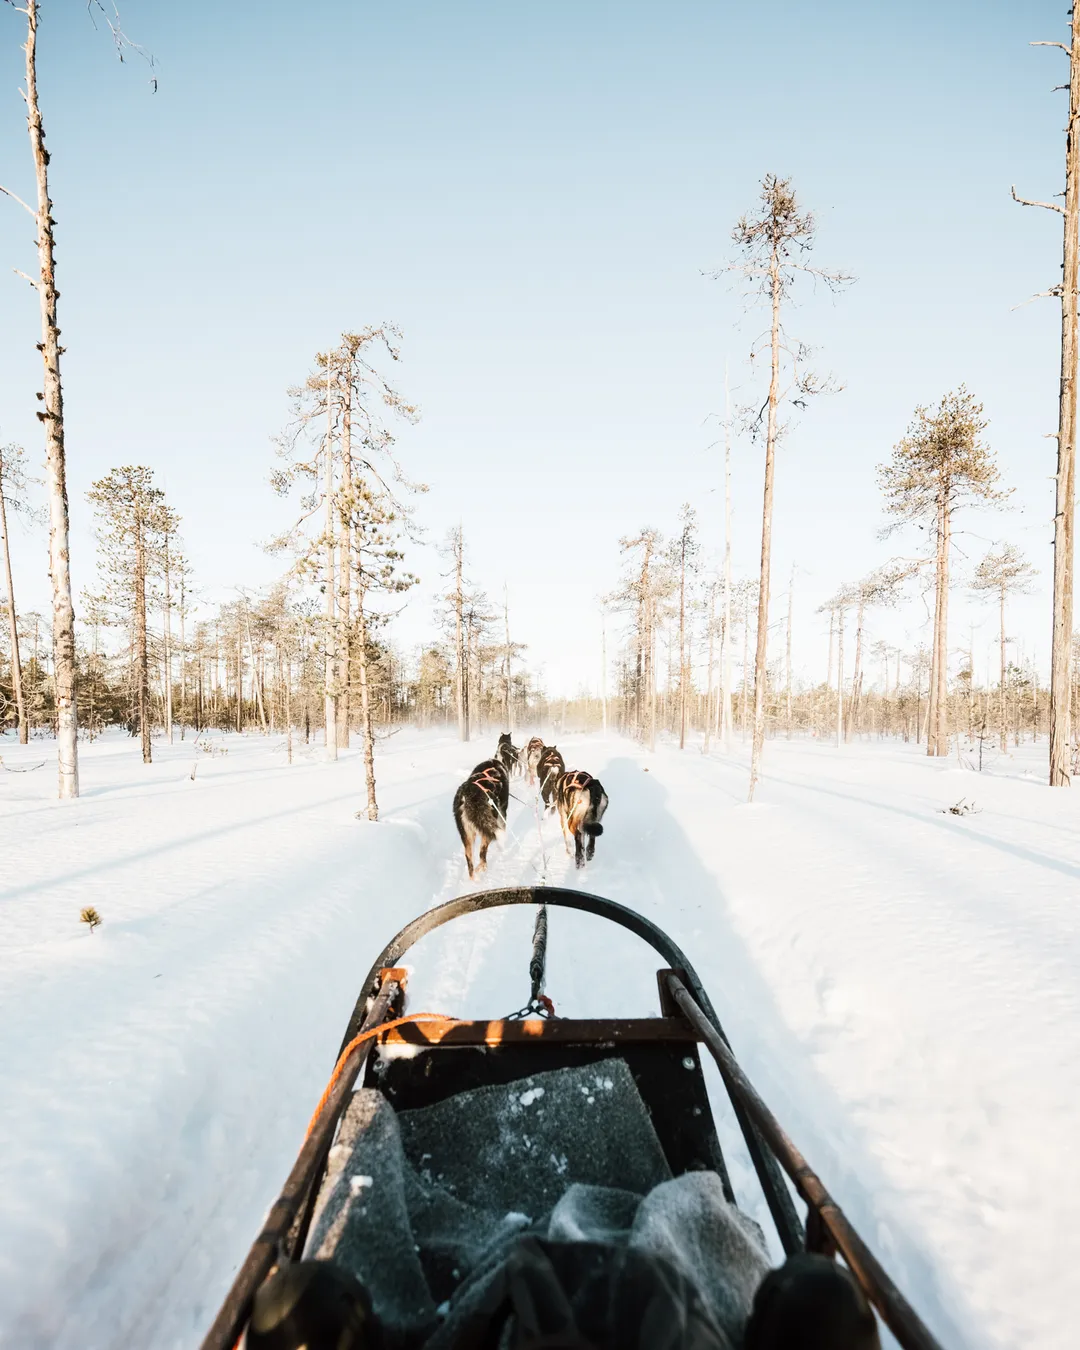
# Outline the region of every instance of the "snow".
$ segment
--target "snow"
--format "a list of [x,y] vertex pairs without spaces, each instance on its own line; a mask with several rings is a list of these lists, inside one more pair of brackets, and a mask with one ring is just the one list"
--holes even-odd
[[[1080,1259],[1080,1192],[1064,1162],[1080,1121],[1080,851],[1076,795],[1041,786],[1045,746],[1025,747],[981,775],[894,744],[769,743],[765,779],[747,806],[745,760],[663,747],[652,757],[626,740],[560,739],[567,764],[599,774],[611,800],[593,865],[576,875],[553,820],[539,822],[525,783],[514,781],[507,838],[492,849],[490,870],[470,888],[449,808],[454,786],[492,746],[402,730],[379,747],[380,823],[359,822],[364,768],[355,749],[330,765],[302,746],[288,767],[282,737],[217,737],[226,755],[157,743],[152,767],[125,736],[84,746],[80,800],[56,803],[53,745],[0,743],[4,769],[44,768],[0,774],[2,970],[0,997],[0,1344],[23,1347],[196,1347],[293,1160],[368,964],[394,931],[430,905],[477,887],[548,879],[604,894],[652,917],[691,955],[750,1078],[944,1344],[961,1350],[1023,1344],[1062,1350],[1074,1340],[1067,1273]],[[411,951],[410,1007],[468,1016],[500,1016],[526,1002],[532,912],[524,908],[470,916],[429,935]],[[630,935],[588,915],[551,911],[547,990],[561,1015],[655,1015],[655,954]],[[713,1103],[736,1190],[753,1217],[765,1221],[720,1088]],[[104,920],[92,934],[78,916],[90,904]],[[963,797],[979,809],[962,817],[945,812]]]

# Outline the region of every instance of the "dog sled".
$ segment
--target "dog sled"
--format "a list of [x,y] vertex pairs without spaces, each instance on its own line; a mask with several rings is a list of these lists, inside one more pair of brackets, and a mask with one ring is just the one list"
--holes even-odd
[[[205,1339],[202,1350],[294,1350],[493,1346],[534,1344],[727,1347],[741,1346],[750,1302],[769,1265],[760,1229],[738,1210],[702,1074],[701,1048],[714,1059],[787,1262],[810,1261],[844,1276],[868,1317],[885,1323],[904,1350],[941,1349],[748,1080],[689,959],[659,927],[623,905],[573,889],[526,887],[478,892],[438,906],[407,925],[381,952],[360,989],[332,1076],[312,1118],[304,1144]],[[405,953],[425,935],[462,916],[512,904],[538,907],[528,971],[531,995],[522,1009],[484,1022],[409,1011]],[[631,931],[659,954],[657,1017],[583,1020],[557,1017],[544,992],[548,908],[587,912]],[[515,1310],[521,1321],[538,1320],[535,1340],[508,1331]],[[550,1320],[581,1315],[575,1331],[553,1331]],[[790,1343],[747,1332],[746,1346]],[[589,1336],[589,1317],[610,1323]]]

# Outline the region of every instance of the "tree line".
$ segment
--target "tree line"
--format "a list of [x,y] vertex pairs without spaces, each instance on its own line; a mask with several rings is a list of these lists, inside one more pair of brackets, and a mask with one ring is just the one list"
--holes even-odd
[[[214,621],[213,660],[205,619],[186,632],[189,578],[177,532],[180,524],[146,466],[121,466],[93,485],[89,498],[97,514],[102,592],[82,598],[89,645],[78,643],[71,583],[65,432],[53,205],[37,74],[39,4],[25,0],[25,101],[35,188],[33,205],[5,186],[1,191],[34,219],[38,269],[26,279],[38,294],[43,372],[38,414],[44,437],[51,593],[50,675],[43,675],[39,623],[26,669],[10,563],[7,516],[22,512],[27,482],[20,448],[7,446],[0,461],[0,521],[4,542],[7,659],[1,706],[24,740],[47,717],[57,738],[60,797],[78,795],[78,725],[83,714],[89,730],[121,717],[138,733],[144,760],[151,760],[155,718],[171,736],[178,706],[181,727],[226,715],[242,728],[252,709],[265,730],[282,717],[291,736],[294,696],[310,730],[318,699],[329,758],[358,731],[364,743],[369,818],[375,819],[375,723],[411,698],[395,675],[386,632],[393,605],[417,580],[403,565],[412,529],[411,500],[424,486],[408,481],[395,454],[394,425],[417,415],[386,377],[384,362],[397,362],[399,333],[389,324],[345,333],[292,392],[292,418],[280,441],[275,486],[295,503],[295,515],[274,546],[289,559],[288,571],[274,594],[224,607]],[[688,506],[671,541],[648,528],[622,541],[627,573],[607,603],[625,615],[630,640],[619,664],[618,718],[652,746],[675,699],[680,746],[697,720],[706,737],[729,738],[736,718],[750,730],[750,797],[759,779],[766,732],[777,728],[775,689],[784,688],[780,719],[790,733],[809,691],[792,688],[790,601],[784,679],[780,687],[770,667],[773,517],[778,450],[811,400],[840,388],[813,368],[810,348],[786,328],[792,297],[807,279],[839,293],[854,278],[813,264],[817,225],[787,178],[771,173],[762,180],[759,201],[731,230],[736,257],[716,274],[738,277],[749,303],[765,306],[768,328],[751,355],[767,357],[768,386],[758,406],[739,410],[737,421],[762,447],[763,484],[760,564],[756,577],[734,583],[727,543],[724,571],[695,599],[696,519]],[[950,686],[948,620],[954,516],[964,506],[1004,504],[981,404],[963,387],[915,410],[912,422],[878,472],[887,511],[897,525],[920,524],[932,542],[924,556],[895,560],[868,579],[842,587],[827,605],[837,644],[836,735],[842,740],[873,701],[862,693],[866,610],[892,601],[901,586],[932,576],[934,619],[926,662],[925,723],[919,691],[913,726],[932,756],[947,755],[959,725],[957,675]],[[1051,677],[1046,705],[1050,785],[1068,786],[1073,770],[1073,574],[1080,230],[1080,46],[1071,41],[1034,44],[1064,49],[1070,64],[1063,201],[1014,200],[1062,215],[1062,278],[1044,293],[1061,301],[1061,353],[1055,486]],[[467,584],[461,530],[447,540],[450,581],[443,614],[444,634],[415,663],[420,718],[452,714],[463,740],[497,708],[505,725],[536,696],[510,633],[509,613]],[[1020,701],[1010,696],[1004,609],[1032,575],[1027,561],[1004,543],[982,561],[971,585],[998,600],[1001,616],[997,733],[1002,744],[1021,721]],[[696,692],[692,649],[696,603],[708,608],[705,688]],[[845,689],[844,640],[853,619],[856,674]],[[121,653],[98,648],[103,627],[124,632]],[[733,686],[735,633],[743,640],[740,687]],[[118,51],[132,45],[103,9]],[[972,725],[975,674],[969,669],[967,704]],[[667,676],[660,680],[661,640],[667,640]],[[607,722],[606,671],[599,705]],[[727,471],[727,533],[730,542],[730,475]],[[728,456],[733,419],[724,417]],[[1041,724],[1035,695],[1030,727]]]

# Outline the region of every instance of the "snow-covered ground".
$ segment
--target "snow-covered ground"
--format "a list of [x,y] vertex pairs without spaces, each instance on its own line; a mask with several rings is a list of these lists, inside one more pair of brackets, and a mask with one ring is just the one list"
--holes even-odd
[[[368,963],[396,929],[427,906],[470,889],[449,809],[453,786],[491,747],[402,731],[381,747],[381,823],[358,822],[363,770],[356,750],[326,765],[312,748],[287,767],[282,738],[222,737],[227,755],[156,743],[154,766],[142,766],[135,741],[108,737],[84,748],[81,800],[57,804],[52,745],[0,743],[4,769],[44,768],[0,775],[0,1344],[21,1347],[196,1347],[294,1156]],[[992,775],[927,761],[914,746],[771,744],[757,802],[745,805],[745,763],[666,747],[653,756],[617,738],[563,741],[568,764],[600,774],[612,800],[595,861],[578,882],[655,918],[692,957],[750,1077],[948,1348],[1074,1346],[1073,1273],[1080,1265],[1080,1192],[1066,1158],[1080,1126],[1080,799],[1041,786],[1044,746],[996,762]],[[414,948],[410,1006],[459,1014],[503,1014],[525,1002],[531,912],[514,910],[461,919]],[[552,912],[547,985],[561,1014],[655,1013],[655,958],[641,943],[591,917]],[[570,880],[556,822],[539,827],[524,785],[515,785],[507,838],[479,885]],[[755,1214],[748,1164],[736,1155],[734,1177]],[[716,1093],[722,1143],[735,1150],[731,1122]],[[942,811],[963,796],[981,809],[961,818]],[[93,904],[104,922],[92,935],[78,915]]]

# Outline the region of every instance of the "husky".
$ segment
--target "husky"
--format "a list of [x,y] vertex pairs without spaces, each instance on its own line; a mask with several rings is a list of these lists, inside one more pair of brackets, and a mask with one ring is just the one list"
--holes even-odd
[[499,737],[495,758],[502,763],[509,777],[519,770],[521,752],[512,743],[510,733],[503,733]]
[[[453,802],[453,815],[464,847],[470,880],[474,877],[475,870],[486,870],[488,846],[505,828],[509,796],[509,776],[503,764],[497,760],[491,759],[479,763],[456,791]],[[474,868],[472,852],[474,839],[478,836],[481,840],[478,865]]]
[[603,833],[602,818],[608,806],[608,797],[599,780],[583,770],[564,771],[557,780],[555,794],[568,855],[572,836],[574,843],[575,863],[578,868],[594,857],[596,838]]
[[544,741],[539,737],[532,737],[522,753],[523,765],[528,784],[534,787],[537,781],[537,768],[541,754],[544,748]]
[[565,762],[555,746],[544,746],[538,758],[537,769],[541,795],[546,809],[552,812],[555,808],[555,790],[558,777],[565,771]]

